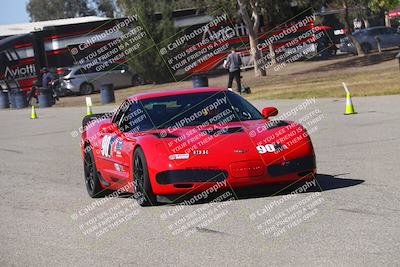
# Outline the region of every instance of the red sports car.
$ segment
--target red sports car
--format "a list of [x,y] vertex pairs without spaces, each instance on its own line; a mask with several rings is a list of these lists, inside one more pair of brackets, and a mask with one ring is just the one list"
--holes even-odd
[[124,101],[115,112],[86,116],[83,121],[82,146],[86,187],[90,197],[103,197],[111,190],[126,191],[142,197],[139,203],[143,206],[157,204],[157,196],[177,195],[194,192],[199,192],[218,184],[225,188],[236,188],[313,179],[316,171],[315,157],[312,144],[306,130],[300,125],[294,122],[269,119],[279,113],[274,107],[264,108],[261,113],[240,95],[225,89],[209,88],[144,93],[133,96]]

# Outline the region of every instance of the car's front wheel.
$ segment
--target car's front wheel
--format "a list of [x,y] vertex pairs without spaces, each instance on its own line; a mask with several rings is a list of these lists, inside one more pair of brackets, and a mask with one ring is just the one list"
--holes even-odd
[[134,153],[133,171],[134,175],[133,180],[134,190],[135,190],[134,194],[137,200],[141,206],[151,206],[157,204],[156,196],[153,192],[149,176],[148,168],[146,159],[143,151],[141,148],[137,148]]
[[86,188],[88,193],[90,197],[95,198],[100,198],[105,196],[109,194],[109,190],[104,189],[101,187],[96,166],[95,163],[93,154],[90,148],[91,147],[86,147],[86,150],[84,158],[84,172]]

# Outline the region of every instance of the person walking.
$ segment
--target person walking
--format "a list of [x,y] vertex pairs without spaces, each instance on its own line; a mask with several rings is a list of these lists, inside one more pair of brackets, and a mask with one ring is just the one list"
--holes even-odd
[[242,63],[242,62],[240,54],[237,53],[234,47],[231,48],[231,52],[227,57],[227,58],[224,63],[224,67],[228,69],[229,69],[228,89],[232,91],[232,87],[233,79],[235,79],[239,93],[241,93],[241,86],[240,67]]

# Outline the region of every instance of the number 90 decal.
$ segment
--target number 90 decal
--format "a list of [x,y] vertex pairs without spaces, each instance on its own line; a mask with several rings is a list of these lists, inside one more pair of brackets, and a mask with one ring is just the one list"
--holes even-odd
[[268,152],[270,153],[279,152],[285,149],[287,149],[287,147],[286,145],[276,144],[268,144],[264,145],[260,145],[256,147],[258,151],[260,154],[264,154]]
[[264,154],[268,152],[272,153],[275,152],[275,148],[273,144],[267,144],[265,145],[260,145],[256,147],[257,149],[260,154]]

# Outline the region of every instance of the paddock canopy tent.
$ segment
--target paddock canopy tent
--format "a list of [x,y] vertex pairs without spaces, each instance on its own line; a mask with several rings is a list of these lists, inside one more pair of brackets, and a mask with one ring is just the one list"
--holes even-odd
[[[111,27],[117,23],[119,19],[112,19],[97,17],[80,17],[82,18],[63,19],[19,24],[5,25],[0,25],[0,87],[3,89],[5,84],[14,84],[11,87],[19,88],[25,91],[29,91],[35,81],[39,80],[40,75],[39,71],[44,66],[54,70],[59,67],[70,66],[74,64],[76,60],[69,51],[70,47],[78,45],[84,42],[93,35],[100,33]],[[97,49],[94,44],[92,49],[86,49],[85,52],[90,53],[93,49]],[[110,35],[109,40],[99,40],[102,41],[110,41],[116,38]]]
[[89,16],[85,17],[73,18],[44,21],[16,24],[0,25],[0,38],[7,36],[26,34],[31,32],[40,31],[48,27],[60,26],[65,25],[70,25],[84,23],[100,21],[109,20],[109,18],[93,16]]
[[24,42],[30,40],[30,34],[18,34],[20,35],[15,35],[6,37],[0,40],[0,52],[16,45],[22,42]]
[[23,63],[18,55],[17,50],[21,44],[28,43],[32,42],[32,34],[31,33],[27,34],[22,34],[10,36],[4,38],[0,40],[0,90],[8,90],[13,88],[20,89],[25,85],[23,81],[21,85],[18,81],[20,77],[19,73],[23,73],[22,77],[29,78],[34,78],[37,74],[34,61],[21,68],[15,67]]

